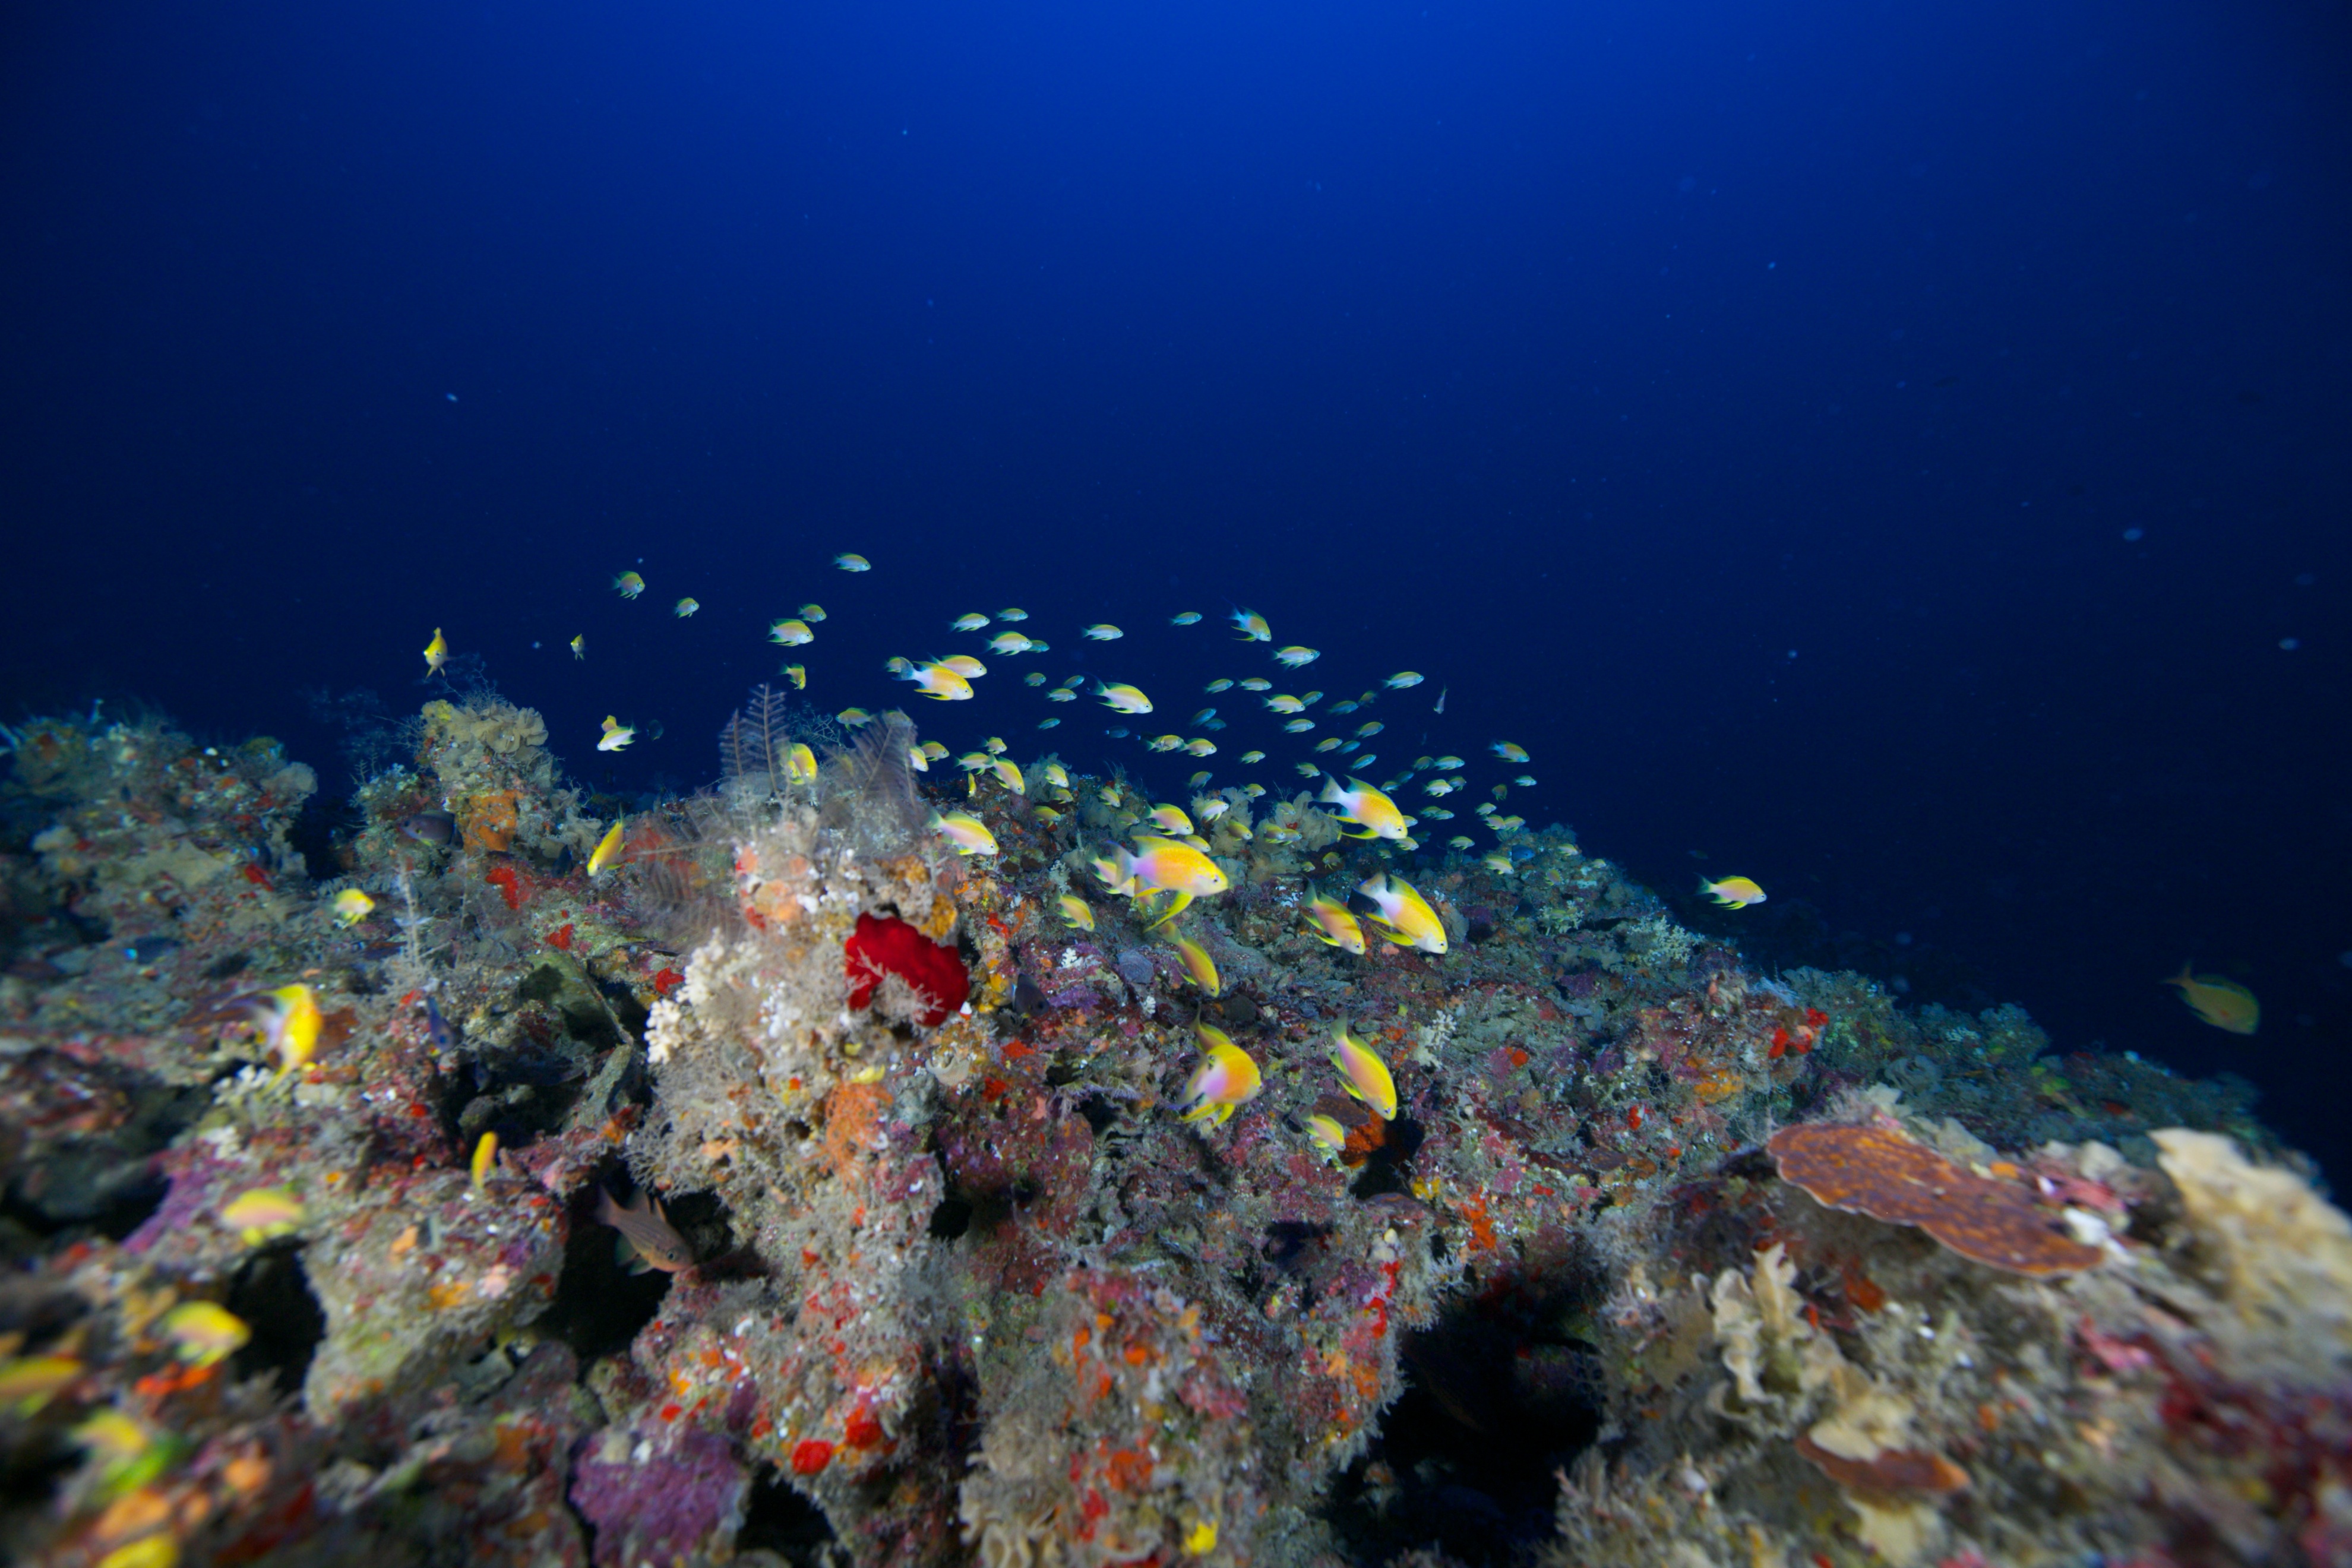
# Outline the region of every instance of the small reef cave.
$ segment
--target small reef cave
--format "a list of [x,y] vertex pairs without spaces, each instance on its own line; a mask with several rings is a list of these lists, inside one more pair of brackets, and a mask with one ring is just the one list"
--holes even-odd
[[820,1568],[834,1559],[830,1548],[837,1539],[824,1511],[791,1484],[774,1464],[762,1464],[755,1476],[746,1500],[743,1522],[734,1541],[738,1554],[756,1551],[772,1552],[793,1568]]
[[300,1242],[291,1238],[259,1248],[240,1266],[231,1282],[225,1303],[227,1310],[247,1322],[251,1337],[232,1362],[237,1377],[271,1374],[281,1395],[299,1395],[313,1356],[327,1331],[326,1315],[311,1289],[300,1259]]
[[[596,1220],[596,1193],[610,1186],[619,1197],[619,1162],[615,1159],[583,1187],[572,1205],[565,1253],[553,1300],[535,1325],[539,1332],[565,1342],[583,1372],[601,1357],[626,1352],[639,1332],[656,1316],[671,1285],[671,1275],[658,1270],[632,1273],[623,1257],[618,1233]],[[674,1226],[692,1240],[697,1238],[685,1221],[698,1217],[688,1206],[706,1202],[715,1210],[718,1199],[691,1194],[664,1207]]]
[[1557,1476],[1599,1438],[1603,1423],[1602,1384],[1594,1347],[1575,1333],[1592,1291],[1584,1284],[1520,1279],[1480,1294],[1406,1338],[1401,1350],[1406,1384],[1367,1450],[1335,1480],[1322,1511],[1352,1562],[1375,1568],[1414,1548],[1435,1546],[1466,1568],[1511,1568],[1556,1534]]

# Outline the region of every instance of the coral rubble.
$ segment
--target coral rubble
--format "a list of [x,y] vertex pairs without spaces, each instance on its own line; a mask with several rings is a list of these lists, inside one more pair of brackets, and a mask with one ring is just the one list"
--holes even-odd
[[[2352,1562],[2352,1229],[2228,1084],[2193,1084],[2129,1057],[2057,1056],[2021,1012],[1906,1011],[1858,974],[1755,973],[1558,827],[1485,859],[1347,839],[1309,797],[1203,796],[1192,804],[1229,891],[1194,900],[1102,896],[1093,866],[1147,820],[1134,791],[992,771],[962,800],[998,847],[965,858],[937,835],[896,715],[806,773],[788,748],[824,739],[767,693],[728,730],[725,783],[698,799],[629,805],[615,868],[587,866],[620,808],[565,784],[537,714],[488,699],[427,705],[406,761],[361,785],[350,832],[304,836],[314,776],[266,741],[223,752],[151,722],[26,724],[0,801],[0,1550],[26,1563],[2193,1563]],[[1446,952],[1335,946],[1310,906],[1381,870],[1412,878],[1444,929]],[[1229,1120],[1180,1116],[1202,1038],[1229,1040],[1259,1075]],[[274,1037],[258,998],[299,986],[319,1010],[315,1047]],[[604,1224],[620,1194],[661,1234],[655,1273]],[[1374,1055],[1394,1084],[1370,1096],[1331,1066],[1335,1032]]]

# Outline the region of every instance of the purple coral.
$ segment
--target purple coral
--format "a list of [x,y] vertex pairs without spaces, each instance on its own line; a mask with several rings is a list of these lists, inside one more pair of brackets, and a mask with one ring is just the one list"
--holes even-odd
[[749,1479],[726,1438],[704,1429],[688,1428],[651,1436],[619,1429],[584,1439],[573,1467],[570,1493],[574,1507],[595,1530],[593,1559],[600,1568],[629,1568],[646,1561],[663,1563],[724,1555],[741,1524]]

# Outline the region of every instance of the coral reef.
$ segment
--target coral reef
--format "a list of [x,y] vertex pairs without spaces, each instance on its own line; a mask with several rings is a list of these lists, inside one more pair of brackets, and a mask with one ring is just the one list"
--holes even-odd
[[[1519,831],[1489,859],[1348,839],[1309,796],[1201,795],[1192,812],[1229,889],[1192,902],[1106,896],[1092,867],[1154,809],[1125,782],[986,771],[952,802],[927,799],[898,715],[844,735],[765,690],[727,729],[715,793],[629,808],[614,865],[587,868],[620,808],[566,785],[537,715],[487,696],[426,705],[408,754],[360,785],[351,831],[293,847],[315,777],[265,740],[223,752],[151,722],[26,724],[0,795],[1,1551],[26,1563],[2189,1563],[2352,1562],[2352,1227],[2254,1119],[2242,1084],[2189,1082],[2132,1056],[2057,1055],[2021,1011],[1906,1010],[1860,974],[1752,972],[1561,828]],[[1448,952],[1332,946],[1310,906],[1381,871],[1412,879],[1446,931]],[[1259,1080],[1226,1120],[1180,1115],[1203,1039],[1245,1053]],[[966,858],[928,825],[937,809],[970,812],[997,847]],[[1394,1092],[1334,1070],[1339,1036],[1377,1057]],[[270,998],[303,997],[316,1031],[289,1036]],[[615,1247],[624,1199],[643,1247]]]

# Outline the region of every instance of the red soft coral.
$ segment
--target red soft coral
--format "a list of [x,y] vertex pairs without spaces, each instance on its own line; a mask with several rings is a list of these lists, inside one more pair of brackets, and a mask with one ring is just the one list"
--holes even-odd
[[851,986],[848,1001],[853,1007],[867,1007],[876,987],[886,975],[898,974],[923,997],[928,1005],[919,1020],[924,1026],[935,1026],[963,1005],[970,992],[969,975],[954,949],[931,941],[902,919],[861,914],[845,947],[845,969]]

